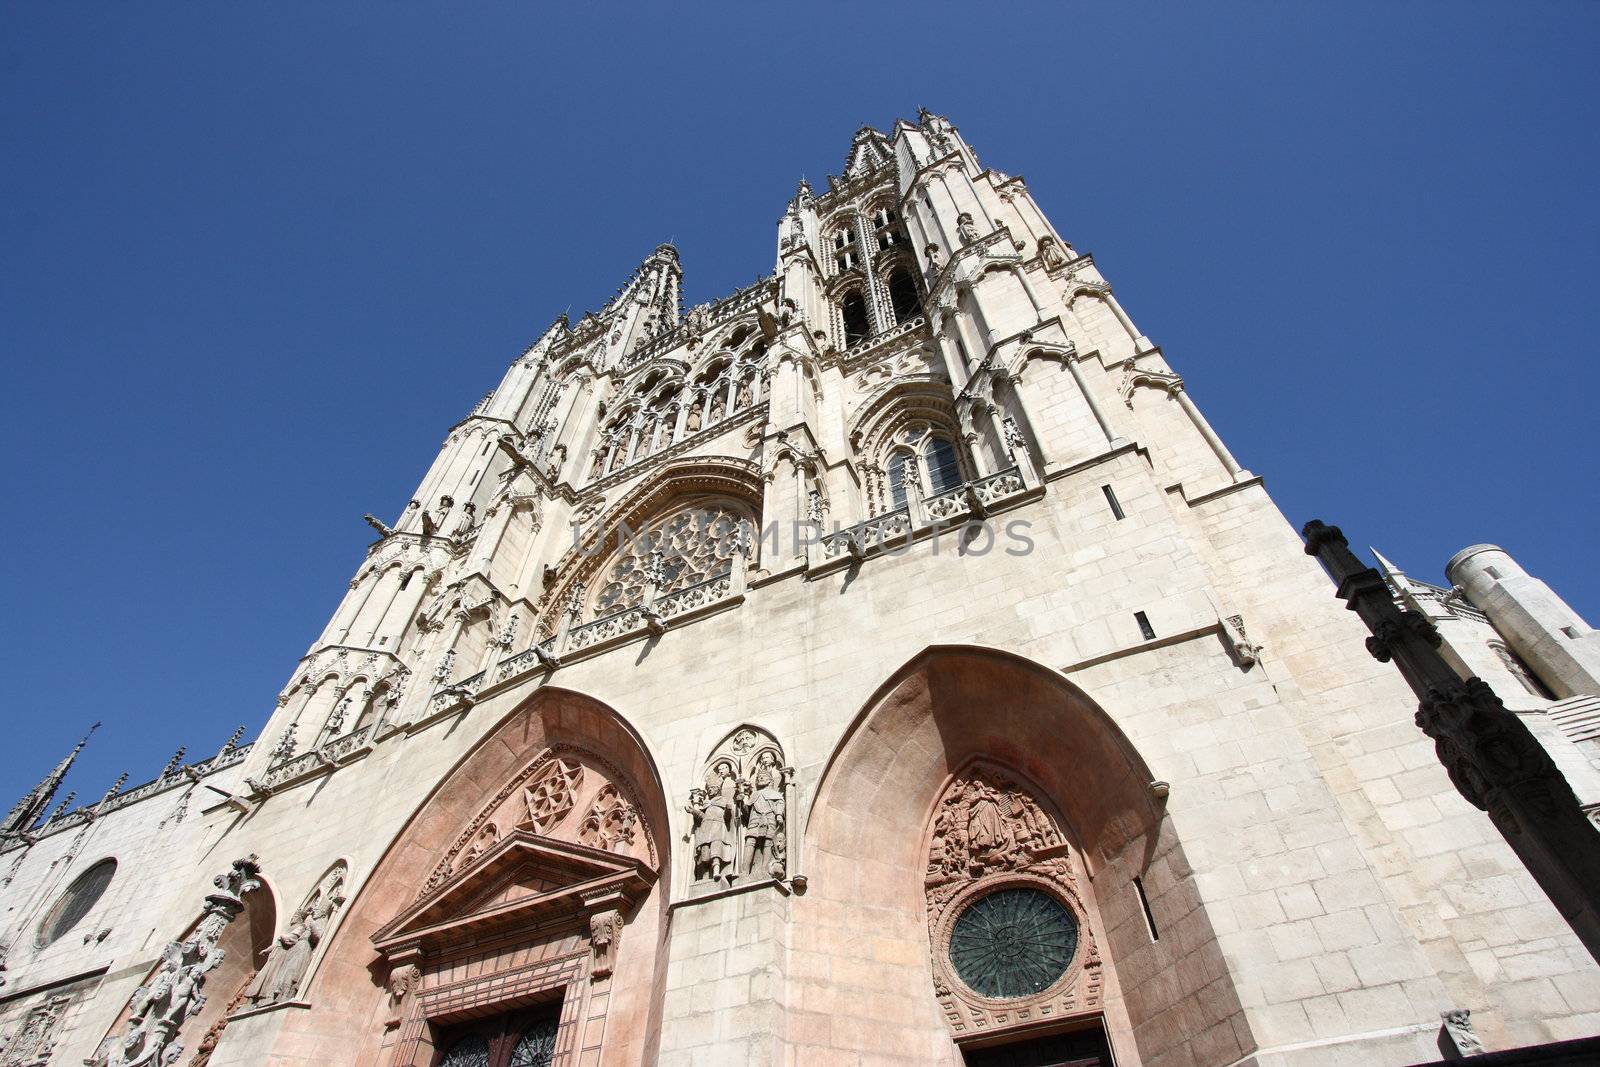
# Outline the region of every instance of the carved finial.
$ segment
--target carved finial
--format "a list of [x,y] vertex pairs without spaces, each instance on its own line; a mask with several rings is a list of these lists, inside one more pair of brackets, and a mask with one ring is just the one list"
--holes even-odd
[[162,769],[159,778],[164,780],[172,776],[180,765],[186,752],[186,747],[180,746]]

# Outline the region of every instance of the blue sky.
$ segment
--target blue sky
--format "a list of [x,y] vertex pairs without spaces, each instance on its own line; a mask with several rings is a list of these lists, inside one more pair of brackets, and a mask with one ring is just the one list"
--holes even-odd
[[1262,475],[1294,525],[1319,516],[1435,581],[1450,553],[1477,540],[1502,543],[1593,621],[1600,615],[1593,548],[1597,462],[1589,354],[1600,329],[1595,53],[1600,7],[1590,4],[1095,5],[601,5],[557,16],[553,5],[141,5],[8,4],[0,15],[0,342],[4,362],[5,622],[1,810],[97,718],[106,722],[71,781],[96,797],[122,769],[145,781],[180,744],[207,755],[241,722],[258,730],[295,663],[334,607],[372,535],[360,514],[397,515],[444,436],[556,314],[598,306],[659,241],[679,245],[691,302],[721,295],[771,269],[776,222],[798,178],[839,171],[853,130],[931,108],[950,115],[988,164],[1020,174],[1065,235],[1098,262],[1242,462]]

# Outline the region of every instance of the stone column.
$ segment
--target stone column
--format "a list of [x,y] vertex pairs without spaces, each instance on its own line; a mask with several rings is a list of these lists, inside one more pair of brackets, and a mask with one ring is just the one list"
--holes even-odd
[[1174,391],[1178,404],[1216,455],[1231,478],[1236,481],[1242,480],[1251,476],[1248,472],[1243,470],[1189,397],[1180,383]]
[[1340,530],[1315,520],[1305,525],[1306,553],[1317,557],[1337,584],[1337,593],[1373,632],[1366,647],[1379,662],[1393,662],[1420,700],[1416,723],[1435,743],[1437,755],[1458,791],[1472,804],[1485,812],[1590,953],[1600,961],[1600,831],[1585,817],[1569,784],[1528,728],[1479,677],[1463,680],[1439,652],[1441,637],[1425,616],[1397,607],[1382,576],[1355,557]]

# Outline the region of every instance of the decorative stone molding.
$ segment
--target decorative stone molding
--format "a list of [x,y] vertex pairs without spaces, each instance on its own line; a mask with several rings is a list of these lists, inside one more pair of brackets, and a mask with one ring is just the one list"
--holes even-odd
[[953,777],[936,806],[928,837],[925,893],[936,995],[951,1032],[958,1037],[1030,1026],[1098,1011],[1102,1002],[1101,962],[1081,892],[1079,861],[1066,841],[1059,818],[1040,801],[1034,791],[1000,768],[975,763]]

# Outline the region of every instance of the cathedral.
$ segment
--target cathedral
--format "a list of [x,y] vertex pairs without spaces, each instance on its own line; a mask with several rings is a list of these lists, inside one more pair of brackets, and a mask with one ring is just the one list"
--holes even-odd
[[[83,804],[55,796],[72,754],[19,802],[0,828],[1,1066],[715,1067],[1402,1065],[1587,1036],[1600,1030],[1600,968],[1485,814],[1459,793],[1415,719],[1417,697],[1384,662],[1267,491],[1206,419],[1165,351],[1141,332],[1092,258],[1054,228],[1023,179],[985,165],[949,119],[925,111],[884,131],[862,127],[826,189],[801,183],[776,223],[774,272],[725,298],[684,309],[678,252],[657,246],[599,311],[554,321],[454,427],[410,500],[382,519],[326,629],[293,665],[262,733]],[[1600,638],[1504,551],[1480,545],[1452,561],[1450,590],[1379,563],[1394,598],[1433,619],[1462,671],[1484,677],[1532,726],[1589,810],[1600,806]]]

